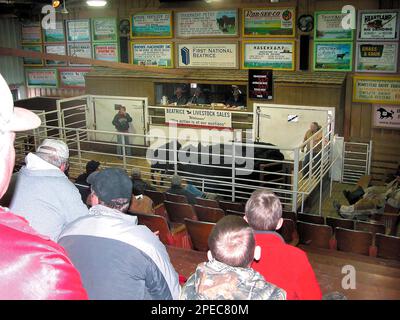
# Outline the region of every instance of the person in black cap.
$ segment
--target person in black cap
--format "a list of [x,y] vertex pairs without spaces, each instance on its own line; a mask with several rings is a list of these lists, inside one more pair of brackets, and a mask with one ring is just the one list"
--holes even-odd
[[94,160],[90,160],[86,165],[86,172],[79,175],[77,179],[75,180],[75,184],[81,195],[83,203],[87,203],[87,199],[91,192],[90,188],[90,184],[87,181],[88,176],[92,173],[98,171],[100,166],[100,162]]
[[152,299],[163,300],[178,299],[180,290],[178,276],[171,263],[165,247],[154,233],[144,225],[138,225],[137,216],[126,214],[132,196],[132,181],[123,169],[115,168],[108,168],[102,171],[93,173],[87,178],[92,190],[91,199],[93,205],[89,211],[89,215],[78,219],[65,228],[59,238],[59,244],[64,247],[73,263],[80,273],[85,288],[91,300],[133,300]]

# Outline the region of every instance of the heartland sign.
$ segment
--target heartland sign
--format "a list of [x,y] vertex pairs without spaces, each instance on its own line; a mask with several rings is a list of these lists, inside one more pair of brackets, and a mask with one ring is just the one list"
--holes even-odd
[[175,125],[180,126],[200,128],[207,129],[219,129],[232,128],[232,113],[228,111],[218,110],[205,110],[201,109],[181,108],[173,108],[169,107],[165,109],[165,122],[170,125]]

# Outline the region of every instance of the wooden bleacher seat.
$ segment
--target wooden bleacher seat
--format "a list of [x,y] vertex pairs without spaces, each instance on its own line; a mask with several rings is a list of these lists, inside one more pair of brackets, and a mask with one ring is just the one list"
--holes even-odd
[[336,230],[335,235],[337,246],[337,250],[346,252],[350,252],[363,255],[373,255],[372,253],[373,233],[369,232],[355,230],[351,230],[345,229],[338,227]]
[[332,248],[332,241],[333,232],[331,227],[326,225],[307,223],[309,222],[297,221],[297,231],[299,235],[300,243],[312,246],[313,247],[324,248],[328,249]]
[[378,257],[386,259],[400,260],[400,238],[377,233],[376,236],[375,240],[375,244],[377,248],[377,257]]
[[209,199],[200,198],[196,198],[196,203],[201,206],[205,207],[214,208],[220,208],[218,201]]
[[186,196],[182,195],[173,194],[169,193],[165,193],[166,200],[177,203],[188,203]]
[[295,246],[297,246],[299,242],[299,236],[297,231],[295,222],[291,219],[285,219],[284,217],[282,226],[278,231],[278,232],[284,239],[286,243]]
[[219,208],[211,207],[207,207],[199,205],[195,205],[194,208],[198,217],[199,221],[215,223],[225,216],[225,214],[223,210]]
[[139,224],[147,226],[152,232],[159,231],[159,237],[160,241],[166,245],[176,245],[176,236],[181,233],[186,233],[185,225],[183,225],[170,229],[167,221],[164,217],[157,215],[143,214],[132,212],[128,214],[137,216]]
[[392,207],[392,206],[386,203],[384,208],[384,212],[386,213],[390,213],[399,214],[400,210],[399,208]]
[[161,204],[166,200],[165,195],[163,192],[156,191],[150,190],[146,190],[145,189],[144,194],[151,198],[154,204],[154,206],[157,206]]
[[382,214],[375,214],[372,216],[372,220],[382,224],[385,225],[386,230],[385,234],[388,234],[392,236],[396,236],[397,232],[397,230],[400,220],[400,215],[397,213],[386,213],[386,212]]
[[240,217],[244,217],[245,215],[245,213],[243,212],[232,210],[226,210],[225,213],[225,215],[235,215]]
[[219,201],[219,206],[226,212],[227,210],[231,210],[240,212],[244,212],[244,205],[241,203],[232,202],[224,201]]
[[300,221],[316,224],[319,224],[324,225],[325,223],[324,217],[316,215],[298,213],[297,216],[297,220]]
[[295,222],[297,222],[297,218],[296,213],[288,211],[282,211],[282,218],[286,219],[290,219],[294,221]]
[[192,205],[184,203],[177,203],[169,201],[165,200],[167,201],[164,201],[164,205],[168,215],[170,223],[171,222],[184,224],[184,219],[186,218],[194,220],[198,220],[196,213]]
[[355,230],[370,232],[373,234],[379,233],[384,234],[385,234],[386,229],[384,225],[379,223],[374,223],[362,221],[357,221],[355,225]]
[[333,231],[335,231],[336,227],[341,227],[341,228],[353,230],[354,228],[354,220],[338,218],[330,217],[327,216],[326,219],[326,224],[332,227]]
[[212,223],[206,222],[193,220],[185,218],[184,221],[192,243],[194,250],[201,251],[208,251],[208,238],[212,230],[216,223]]

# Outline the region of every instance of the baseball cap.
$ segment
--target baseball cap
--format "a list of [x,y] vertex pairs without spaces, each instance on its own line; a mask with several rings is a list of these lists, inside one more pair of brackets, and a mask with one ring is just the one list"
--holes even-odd
[[26,109],[22,108],[14,107],[13,97],[7,83],[0,73],[0,96],[2,100],[0,104],[0,131],[12,132],[30,130],[39,127],[41,123],[40,119],[37,115],[30,111]]
[[69,149],[66,143],[60,140],[52,139],[45,139],[39,146],[36,151],[41,153],[48,154],[56,155],[65,159],[69,159]]
[[121,201],[125,202],[131,199],[132,195],[132,182],[128,175],[127,175],[125,171],[119,168],[108,168],[98,172],[95,172],[88,176],[87,181],[89,183],[99,199],[105,203],[110,204],[116,201]]

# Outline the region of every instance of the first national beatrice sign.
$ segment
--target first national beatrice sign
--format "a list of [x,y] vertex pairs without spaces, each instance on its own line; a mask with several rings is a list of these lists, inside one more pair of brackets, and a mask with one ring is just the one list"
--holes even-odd
[[228,111],[220,110],[206,110],[202,109],[180,108],[173,108],[169,107],[165,109],[165,122],[170,125],[199,128],[202,129],[232,129],[232,113]]
[[223,68],[238,69],[238,60],[237,43],[227,44],[212,44],[200,43],[194,44],[184,43],[178,43],[178,67],[185,68]]

